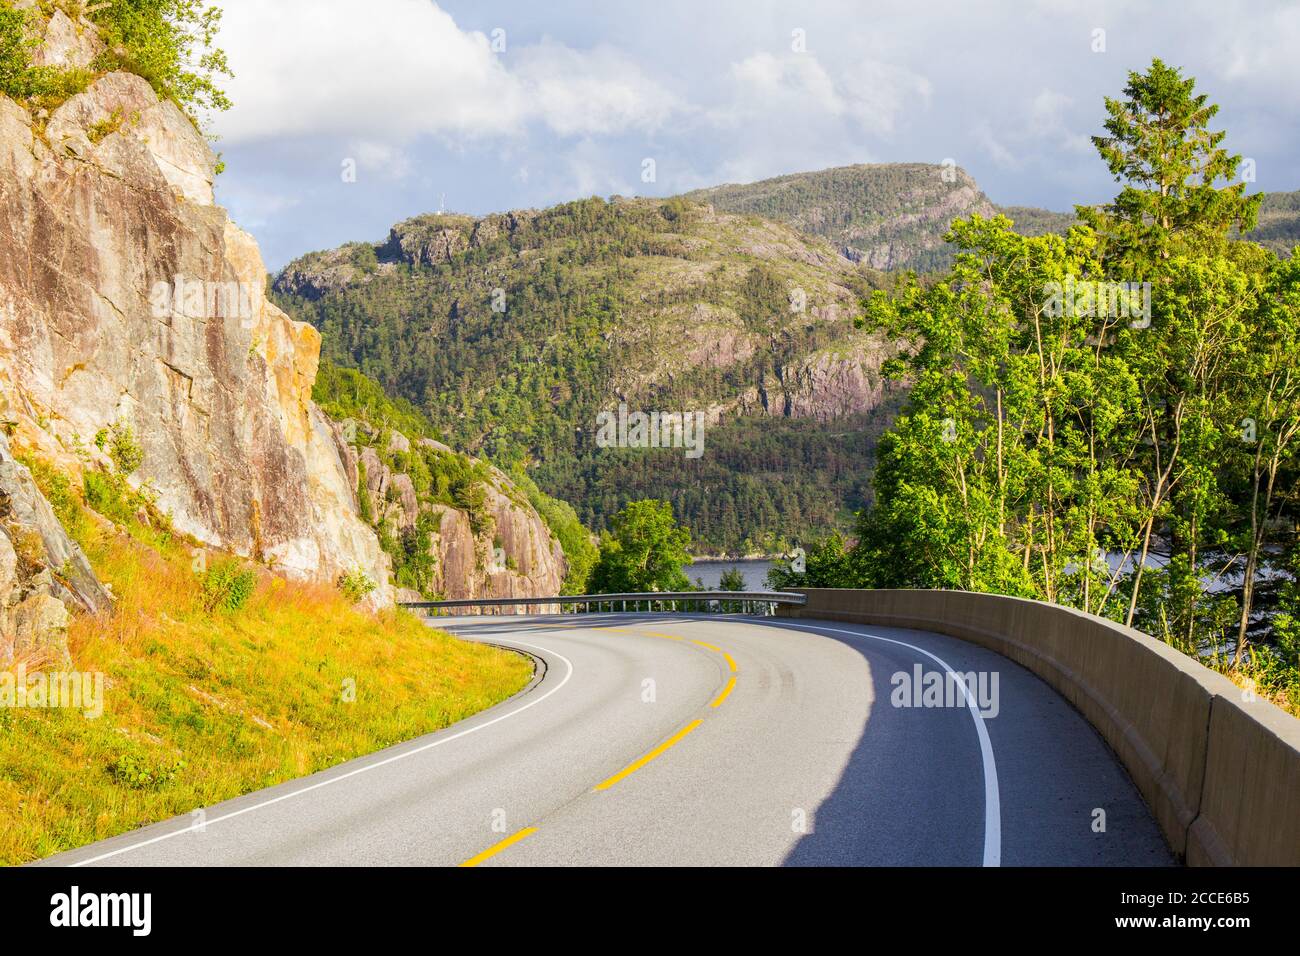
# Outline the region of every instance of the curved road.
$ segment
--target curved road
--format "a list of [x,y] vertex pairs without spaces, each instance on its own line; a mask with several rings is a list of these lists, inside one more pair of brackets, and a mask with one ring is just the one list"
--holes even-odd
[[[937,634],[889,628],[773,619],[632,615],[439,618],[437,624],[466,638],[515,647],[539,659],[539,676],[521,695],[450,728],[316,774],[45,860],[48,864],[101,865],[1166,865],[1174,862],[1153,819],[1115,757],[1083,718],[1036,676],[992,652]],[[948,671],[975,676],[969,684],[944,678]]]

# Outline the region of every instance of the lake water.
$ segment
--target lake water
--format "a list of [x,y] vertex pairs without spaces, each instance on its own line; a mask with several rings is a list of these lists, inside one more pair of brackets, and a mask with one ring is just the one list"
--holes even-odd
[[733,567],[740,571],[745,579],[745,590],[767,590],[765,580],[768,570],[773,566],[773,562],[768,560],[711,560],[698,560],[683,570],[694,584],[697,578],[701,578],[706,589],[714,589],[718,587],[723,573]]

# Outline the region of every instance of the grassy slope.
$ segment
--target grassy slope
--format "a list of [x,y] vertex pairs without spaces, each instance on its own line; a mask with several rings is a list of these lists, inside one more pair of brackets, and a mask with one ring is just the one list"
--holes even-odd
[[[264,572],[249,604],[238,612],[204,611],[189,543],[135,525],[125,534],[90,518],[65,491],[50,496],[118,600],[111,615],[76,618],[68,636],[76,670],[104,673],[104,716],[89,720],[78,711],[0,709],[0,864],[25,862],[312,772],[446,726],[517,693],[531,677],[531,664],[513,654],[456,640],[403,612],[366,613],[356,609],[331,587],[290,582]],[[355,685],[355,702],[344,702],[346,680]]]

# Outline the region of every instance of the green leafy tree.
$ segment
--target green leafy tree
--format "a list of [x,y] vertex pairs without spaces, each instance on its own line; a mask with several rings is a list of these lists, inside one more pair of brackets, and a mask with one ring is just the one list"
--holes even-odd
[[101,0],[89,6],[89,16],[99,29],[107,48],[96,64],[100,70],[120,69],[135,73],[148,81],[159,95],[173,100],[193,117],[200,111],[229,109],[231,102],[217,84],[219,76],[232,76],[224,51],[214,46],[222,14],[218,6],[198,0]]
[[720,577],[718,590],[725,591],[742,591],[746,590],[746,581],[742,572],[737,567],[732,567],[725,570]]
[[1146,73],[1130,73],[1123,100],[1106,99],[1106,135],[1093,138],[1099,153],[1123,188],[1112,204],[1097,209],[1078,207],[1079,217],[1093,227],[1100,240],[1098,256],[1106,273],[1154,284],[1151,329],[1118,336],[1116,346],[1134,372],[1141,398],[1140,415],[1145,425],[1141,486],[1146,520],[1129,592],[1128,624],[1135,621],[1153,539],[1163,522],[1172,541],[1162,606],[1176,621],[1161,623],[1190,643],[1203,602],[1213,601],[1200,586],[1203,539],[1219,544],[1226,502],[1220,490],[1216,458],[1224,447],[1225,405],[1233,385],[1226,372],[1234,352],[1242,348],[1259,294],[1260,261],[1229,248],[1230,233],[1255,228],[1262,195],[1245,196],[1245,182],[1236,181],[1241,158],[1222,148],[1225,132],[1208,129],[1219,108],[1195,90],[1195,81],[1156,58]]
[[690,533],[677,524],[670,502],[649,499],[629,503],[612,519],[612,530],[602,536],[599,557],[591,573],[588,586],[593,593],[629,593],[690,590],[691,584],[683,569],[692,562]]
[[[1294,505],[1294,469],[1300,442],[1300,257],[1274,263],[1249,340],[1249,346],[1238,353],[1233,371],[1236,386],[1227,428],[1241,431],[1226,442],[1234,472],[1243,477],[1239,494],[1241,519],[1233,545],[1244,557],[1241,597],[1233,665],[1242,664],[1256,603],[1256,583],[1271,531],[1283,524],[1286,507]],[[1284,586],[1276,629],[1279,643],[1290,641],[1294,651],[1294,585]],[[1295,655],[1288,652],[1282,659],[1293,660]]]
[[843,536],[836,531],[825,538],[811,544],[803,555],[803,570],[797,569],[792,555],[785,555],[775,560],[766,577],[766,584],[773,589],[859,587],[863,585],[863,577],[858,571],[855,564],[859,557],[857,553],[850,551]]
[[[951,275],[934,284],[906,283],[893,295],[875,294],[867,319],[908,343],[894,370],[913,383],[909,402],[880,447],[873,506],[861,513],[849,576],[872,586],[949,587],[1024,595],[1069,604],[1142,627],[1191,653],[1212,654],[1236,636],[1238,663],[1249,626],[1255,577],[1271,531],[1294,499],[1297,336],[1293,271],[1269,253],[1233,238],[1253,224],[1258,201],[1234,181],[1239,160],[1222,148],[1223,133],[1207,129],[1216,109],[1177,71],[1155,60],[1147,74],[1131,74],[1124,101],[1107,101],[1107,136],[1096,138],[1100,154],[1125,187],[1112,205],[1078,209],[1080,222],[1065,235],[1019,236],[1002,217],[954,222],[948,240],[960,249]],[[1240,597],[1216,582],[1244,564],[1248,581]],[[1246,419],[1259,431],[1258,441],[1242,441]]]
[[1156,58],[1146,73],[1131,72],[1121,100],[1105,98],[1107,135],[1092,138],[1114,178],[1125,186],[1112,203],[1100,209],[1077,207],[1077,213],[1105,241],[1104,258],[1128,274],[1143,276],[1150,263],[1171,258],[1179,248],[1209,241],[1220,242],[1233,226],[1245,233],[1255,227],[1262,195],[1245,196],[1245,182],[1234,182],[1241,159],[1221,147],[1226,132],[1207,129],[1219,108],[1195,90],[1195,81]]
[[27,17],[26,12],[0,3],[0,91],[12,97],[21,97],[27,95],[26,87],[32,43],[26,31]]

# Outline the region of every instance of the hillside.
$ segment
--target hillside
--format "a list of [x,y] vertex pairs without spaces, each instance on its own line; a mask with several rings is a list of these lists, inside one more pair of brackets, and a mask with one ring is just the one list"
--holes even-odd
[[1289,257],[1296,246],[1300,244],[1300,190],[1292,192],[1267,194],[1261,205],[1257,228],[1247,237],[1281,256]]
[[[728,214],[687,200],[614,199],[475,218],[448,214],[420,216],[394,226],[387,240],[309,254],[290,264],[274,281],[273,297],[286,311],[319,327],[328,359],[359,369],[427,414],[448,444],[486,458],[506,470],[525,469],[546,493],[573,502],[583,520],[596,527],[630,498],[647,494],[669,497],[705,549],[740,551],[764,532],[779,537],[842,525],[861,504],[875,431],[890,402],[879,367],[890,351],[884,340],[853,328],[861,299],[889,278],[845,258],[823,240],[754,216]],[[596,415],[622,404],[632,410],[700,413],[707,425],[703,456],[689,458],[683,448],[599,448]],[[840,423],[833,431],[807,428],[809,422]]]
[[846,256],[880,270],[934,271],[949,264],[952,256],[941,240],[951,220],[975,212],[991,216],[996,209],[968,174],[959,167],[917,163],[859,165],[782,176],[750,184],[717,186],[684,194],[687,200],[710,204],[719,211],[760,216],[784,222],[808,234],[824,238]]
[[[953,252],[941,240],[952,220],[976,212],[982,215],[1004,214],[1014,221],[1018,232],[1030,236],[1066,231],[1075,219],[1073,212],[1056,212],[1035,207],[994,205],[963,169],[929,164],[872,164],[785,175],[749,184],[730,184],[686,193],[685,198],[712,204],[717,210],[756,215],[784,222],[804,232],[824,238],[849,257],[881,270],[935,271],[951,266]],[[1300,241],[1300,192],[1269,193],[1262,204],[1258,227],[1248,238],[1284,256]]]
[[[28,28],[39,37],[40,75],[47,92],[21,100],[0,96],[0,234],[11,254],[0,260],[1,401],[16,449],[29,449],[81,484],[83,473],[116,475],[107,436],[129,435],[140,448],[121,479],[142,492],[181,534],[293,577],[328,582],[358,571],[379,585],[370,600],[391,603],[392,556],[362,511],[357,495],[356,451],[314,400],[321,336],[311,325],[294,321],[266,298],[266,274],[257,244],[214,203],[215,154],[186,113],[133,72],[91,70],[103,55],[95,24],[54,8],[47,19],[32,13]],[[457,553],[475,545],[463,539],[458,549],[427,547],[439,571],[438,593],[476,589],[476,562]],[[521,595],[551,593],[564,573],[562,560],[529,562],[538,572],[501,585]],[[517,521],[545,532],[541,519],[526,501]],[[526,495],[501,477],[501,493],[523,501]],[[463,511],[449,505],[448,526],[465,523]],[[516,521],[503,507],[501,523]]]
[[379,386],[357,371],[323,364],[314,389],[314,398],[337,423],[344,438],[345,464],[363,521],[374,528],[383,549],[391,557],[399,600],[449,599],[546,595],[576,593],[594,556],[594,546],[571,509],[541,493],[525,476],[514,480],[488,464],[455,451],[435,438],[436,431],[421,412],[403,401],[390,399]]
[[[86,495],[65,474],[38,458],[24,456],[60,525],[112,595],[112,604],[67,620],[58,640],[18,647],[14,660],[6,660],[0,643],[0,669],[14,669],[36,687],[42,671],[96,676],[83,708],[24,706],[0,707],[0,865],[23,863],[304,775],[447,726],[517,693],[532,676],[531,663],[516,654],[455,639],[394,608],[368,613],[330,584],[288,579],[226,553],[200,547],[123,489]],[[0,585],[12,584],[0,561]]]

